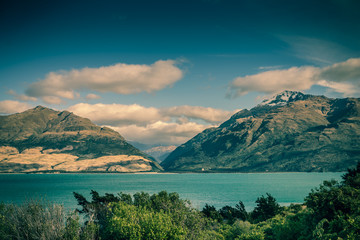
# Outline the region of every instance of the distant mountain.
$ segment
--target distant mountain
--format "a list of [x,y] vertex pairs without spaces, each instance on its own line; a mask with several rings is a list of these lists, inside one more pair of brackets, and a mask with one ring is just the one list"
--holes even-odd
[[158,171],[162,169],[150,156],[142,152],[125,141],[125,139],[117,132],[109,128],[96,126],[88,119],[77,116],[67,111],[57,111],[40,106],[21,113],[4,116],[0,116],[0,172],[52,172],[56,171],[61,172],[127,172],[150,171]]
[[360,159],[360,99],[356,98],[332,99],[322,96],[307,95],[299,92],[285,91],[263,102],[250,110],[243,110],[235,114],[227,121],[216,128],[207,129],[173,151],[161,164],[168,171],[205,171],[214,172],[218,171],[227,172],[238,171],[242,172],[309,171],[344,171],[348,168],[355,166]]
[[157,162],[161,163],[172,151],[176,149],[177,146],[172,145],[168,145],[150,144],[146,144],[134,141],[129,141],[132,145],[136,147],[142,151],[148,154],[154,158],[155,158]]
[[144,152],[150,155],[156,159],[157,161],[161,163],[170,153],[176,149],[176,146],[172,145],[170,146],[158,146],[150,148],[146,150],[144,150]]

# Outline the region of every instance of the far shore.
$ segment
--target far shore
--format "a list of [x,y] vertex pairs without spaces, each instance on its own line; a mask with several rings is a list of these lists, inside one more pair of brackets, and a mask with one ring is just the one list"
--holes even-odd
[[281,172],[234,172],[227,171],[221,172],[210,172],[190,171],[183,171],[179,172],[0,172],[0,174],[112,174],[110,175],[119,174],[130,174],[147,175],[176,174],[277,174],[282,173],[286,174],[291,173],[343,173],[343,171],[331,172],[332,171],[326,172],[285,172],[287,171]]

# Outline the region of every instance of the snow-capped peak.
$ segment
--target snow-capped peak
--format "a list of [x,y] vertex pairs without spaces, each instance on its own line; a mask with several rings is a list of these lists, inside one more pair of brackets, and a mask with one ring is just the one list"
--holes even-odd
[[264,101],[259,104],[260,106],[264,105],[273,106],[283,106],[289,103],[289,102],[293,102],[299,100],[303,100],[305,95],[301,92],[291,91],[286,90],[282,92],[276,95],[275,95],[269,99],[265,99]]

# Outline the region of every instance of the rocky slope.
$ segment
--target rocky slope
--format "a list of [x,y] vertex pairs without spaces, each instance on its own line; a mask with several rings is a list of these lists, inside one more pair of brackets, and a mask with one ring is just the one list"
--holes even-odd
[[0,116],[0,172],[52,172],[56,171],[65,172],[127,172],[150,171],[158,171],[162,169],[151,157],[126,142],[124,138],[118,133],[108,128],[103,128],[95,125],[88,119],[79,117],[67,111],[61,112],[39,106],[26,112],[5,116]]
[[216,128],[207,129],[176,149],[161,164],[167,171],[220,171],[225,172],[229,171],[252,172],[275,171],[343,171],[350,167],[355,166],[360,159],[360,99],[353,98],[337,99],[330,99],[323,96],[306,95],[298,92],[285,91],[249,110],[243,110],[235,114],[227,121]]

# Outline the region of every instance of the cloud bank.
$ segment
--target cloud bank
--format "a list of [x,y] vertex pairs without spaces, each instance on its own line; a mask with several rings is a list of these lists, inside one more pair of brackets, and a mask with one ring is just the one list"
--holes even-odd
[[273,94],[285,90],[290,90],[301,91],[310,89],[312,86],[317,85],[326,87],[331,91],[341,93],[345,96],[355,96],[360,94],[360,58],[353,58],[343,62],[334,64],[330,66],[321,68],[309,66],[299,67],[294,67],[283,70],[275,70],[267,71],[256,74],[243,77],[238,77],[233,80],[229,87],[229,96],[234,97],[245,95],[250,92],[260,92],[268,94]]
[[210,108],[211,107],[192,106],[184,105],[182,106],[175,106],[173,107],[160,109],[160,111],[164,116],[168,116],[178,118],[194,119],[201,120],[206,121],[204,122],[215,124],[220,123],[226,120],[232,115],[239,110],[232,111],[228,111],[220,109]]
[[3,100],[5,101],[0,101],[0,114],[11,114],[15,113],[22,112],[32,107],[31,106],[31,105],[27,103],[17,101],[9,100]]
[[78,90],[91,90],[99,92],[111,92],[119,94],[131,94],[143,92],[151,93],[163,89],[172,85],[183,77],[183,73],[176,65],[176,61],[170,60],[164,61],[160,60],[150,65],[135,65],[119,63],[114,65],[96,68],[85,68],[78,70],[76,69],[69,71],[50,72],[45,79],[31,84],[25,92],[30,97],[37,97],[41,98],[46,102],[52,104],[60,104],[65,99],[73,99],[79,96]]
[[226,120],[233,114],[238,111],[227,111],[219,109],[196,106],[179,106],[164,108],[145,107],[137,104],[126,105],[120,104],[97,104],[79,103],[68,108],[68,110],[80,116],[88,118],[98,124],[110,127],[114,129],[124,136],[128,140],[137,141],[145,143],[178,144],[183,143],[200,132],[207,128],[212,127]]
[[126,105],[118,104],[103,104],[99,103],[97,104],[79,103],[68,108],[68,110],[80,116],[88,118],[98,124],[105,125],[112,125],[120,126],[132,124],[140,125],[144,125],[148,123],[152,123],[158,121],[165,121],[170,120],[160,113],[159,109],[151,107],[147,108],[137,104]]
[[145,126],[131,125],[118,127],[114,126],[107,126],[117,131],[128,140],[137,141],[142,143],[151,144],[155,143],[169,145],[178,145],[184,143],[194,136],[207,128],[215,126],[213,125],[207,125],[199,124],[194,122],[180,123],[157,121],[159,122],[152,123]]
[[153,123],[159,121],[168,121],[186,118],[187,121],[192,120],[201,120],[210,124],[218,124],[228,119],[231,115],[240,110],[229,111],[207,107],[195,106],[189,106],[187,105],[164,108],[146,107],[136,104],[127,105],[119,104],[103,104],[99,103],[97,104],[79,103],[68,108],[68,110],[80,116],[88,118],[97,123],[107,125],[107,124],[114,125],[125,125],[133,123],[138,124],[144,124]]

